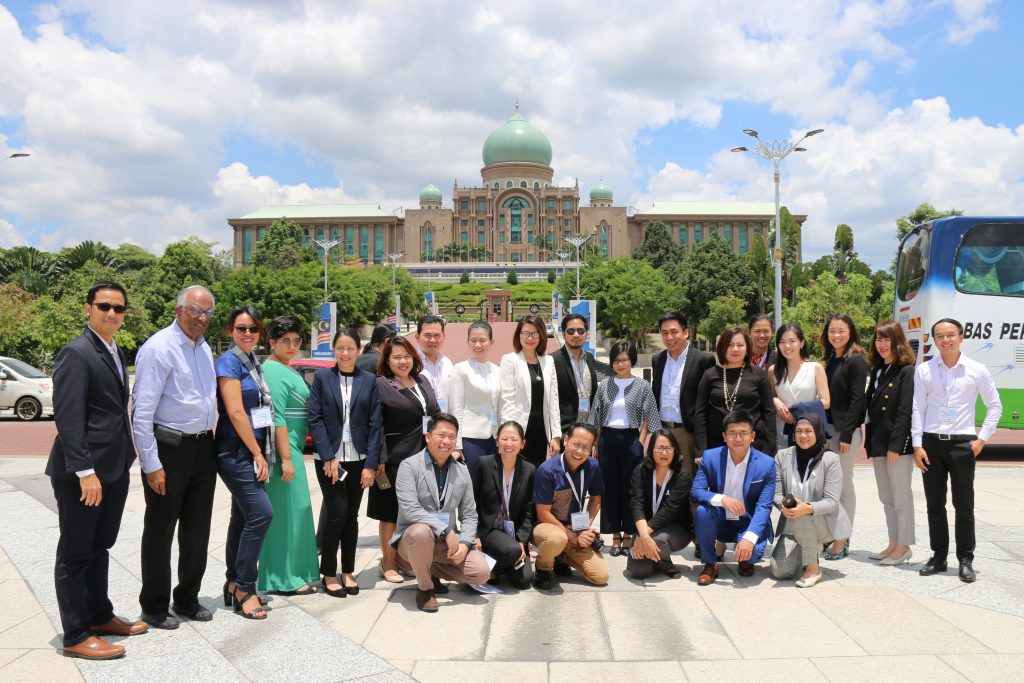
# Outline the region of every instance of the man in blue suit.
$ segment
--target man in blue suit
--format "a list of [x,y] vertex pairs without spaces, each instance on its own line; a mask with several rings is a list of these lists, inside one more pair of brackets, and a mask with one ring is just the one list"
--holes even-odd
[[694,514],[696,539],[705,563],[698,578],[698,585],[704,586],[713,583],[718,574],[717,560],[724,552],[725,542],[734,542],[739,574],[746,577],[753,576],[755,564],[761,559],[765,546],[772,538],[770,515],[775,489],[775,463],[772,457],[753,448],[755,436],[752,417],[745,411],[737,410],[727,414],[723,425],[726,447],[705,450],[692,487],[691,498],[697,506]]

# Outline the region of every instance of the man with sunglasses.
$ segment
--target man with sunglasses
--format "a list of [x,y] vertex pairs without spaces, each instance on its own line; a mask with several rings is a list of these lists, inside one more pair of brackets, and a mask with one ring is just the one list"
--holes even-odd
[[176,629],[180,622],[171,612],[171,544],[177,526],[179,551],[178,584],[173,593],[173,609],[178,615],[205,622],[213,618],[211,612],[199,603],[198,596],[206,564],[217,472],[213,433],[216,417],[216,383],[212,351],[203,336],[214,312],[214,298],[207,288],[196,285],[181,290],[176,302],[175,321],[149,338],[137,353],[133,405],[134,436],[143,474],[146,511],[141,546],[142,587],[139,598],[144,620],[155,628]]
[[560,420],[563,433],[575,422],[587,422],[591,403],[597,388],[598,380],[594,365],[594,356],[583,349],[589,337],[589,324],[585,317],[577,313],[571,313],[562,318],[561,325],[564,344],[553,356],[558,389]]
[[128,469],[135,459],[128,413],[128,380],[126,358],[113,336],[124,323],[127,301],[125,289],[115,282],[99,282],[89,289],[83,309],[89,320],[84,332],[58,352],[54,368],[54,415],[57,433],[45,471],[49,475],[57,504],[60,533],[55,562],[55,586],[63,630],[64,655],[96,660],[122,657],[126,648],[99,637],[103,635],[129,636],[146,631],[146,623],[125,621],[115,615],[107,592],[109,551],[117,539],[129,485]]

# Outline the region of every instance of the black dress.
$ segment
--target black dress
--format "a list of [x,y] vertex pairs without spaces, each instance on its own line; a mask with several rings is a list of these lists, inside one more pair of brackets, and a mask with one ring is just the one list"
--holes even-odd
[[527,443],[523,453],[524,458],[530,463],[537,467],[544,463],[547,458],[548,441],[544,421],[544,382],[540,364],[531,364],[527,363],[531,379],[531,407],[525,436]]
[[[739,368],[725,370],[731,404],[735,391],[735,403],[731,405],[733,410],[742,410],[748,412],[754,421],[753,428],[757,434],[752,447],[773,457],[776,450],[776,428],[772,388],[767,374],[759,368],[749,365]],[[702,454],[704,450],[723,446],[723,421],[728,412],[722,378],[723,368],[716,366],[707,370],[699,382],[695,412],[695,440],[698,454]],[[736,390],[737,380],[740,386]]]

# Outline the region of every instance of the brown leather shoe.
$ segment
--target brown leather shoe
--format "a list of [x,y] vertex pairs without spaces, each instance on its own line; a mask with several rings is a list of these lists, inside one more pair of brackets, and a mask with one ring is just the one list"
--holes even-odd
[[433,590],[423,590],[417,589],[416,602],[418,609],[425,612],[438,612],[438,604]]
[[718,569],[717,564],[709,564],[705,563],[698,578],[697,582],[699,586],[706,586],[712,584],[718,576]]
[[148,624],[143,621],[128,622],[115,615],[111,620],[104,624],[91,627],[91,631],[96,634],[103,635],[110,635],[127,636],[140,634],[148,630]]
[[111,643],[97,636],[90,636],[89,638],[73,646],[65,646],[63,649],[64,656],[81,658],[91,660],[106,660],[120,657],[125,654],[125,649],[123,646]]
[[435,576],[432,576],[433,588],[435,595],[443,595],[449,593],[449,587],[445,584],[440,581],[442,580]]
[[740,576],[745,577],[750,577],[754,575],[755,569],[755,565],[751,563],[744,561],[740,561],[738,564],[738,572]]

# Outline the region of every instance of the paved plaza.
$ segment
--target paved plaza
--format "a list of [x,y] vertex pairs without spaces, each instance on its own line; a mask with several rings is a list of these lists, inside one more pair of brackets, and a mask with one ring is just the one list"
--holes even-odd
[[[726,679],[789,680],[1006,681],[1024,666],[1024,466],[984,465],[977,472],[978,583],[962,584],[954,573],[924,579],[916,574],[928,555],[923,496],[919,474],[914,481],[918,539],[912,565],[886,569],[866,557],[886,544],[884,522],[870,467],[857,468],[858,512],[850,559],[824,565],[825,581],[806,591],[768,577],[763,561],[753,579],[738,578],[730,551],[718,582],[707,588],[696,587],[697,564],[689,547],[675,556],[683,577],[631,581],[624,576],[625,558],[609,558],[610,586],[595,589],[574,578],[547,595],[531,590],[484,596],[458,586],[439,600],[442,609],[434,615],[416,611],[414,582],[395,588],[377,578],[377,523],[364,519],[356,562],[362,593],[340,600],[323,595],[271,598],[269,620],[256,624],[233,614],[217,600],[223,579],[223,544],[231,499],[222,485],[218,488],[203,602],[216,613],[212,623],[185,623],[176,631],[154,631],[125,640],[128,653],[121,661],[88,662],[61,657],[52,565],[58,534],[54,501],[42,458],[0,458],[0,681],[109,681],[112,676],[131,681],[296,681],[403,680],[438,681],[697,680]],[[111,557],[110,594],[119,615],[138,616],[139,550],[144,502],[136,465],[120,537]],[[309,463],[315,510],[320,497]]]

